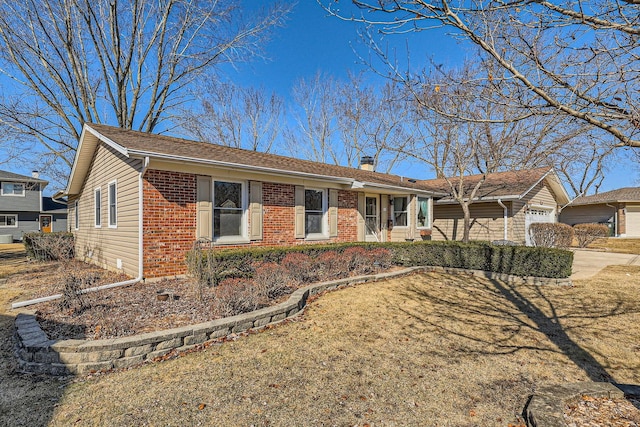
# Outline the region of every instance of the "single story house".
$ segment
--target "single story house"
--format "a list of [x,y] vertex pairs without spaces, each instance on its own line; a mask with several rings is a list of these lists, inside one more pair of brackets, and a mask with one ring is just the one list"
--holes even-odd
[[67,205],[61,201],[55,201],[50,197],[43,197],[42,193],[48,182],[39,178],[38,172],[34,171],[31,176],[25,176],[6,171],[0,171],[0,234],[2,242],[21,241],[24,233],[33,232],[50,232],[67,231]]
[[[537,168],[532,170],[511,171],[488,174],[470,206],[471,222],[470,239],[491,241],[500,240],[508,240],[530,245],[528,230],[530,224],[536,222],[557,222],[560,209],[571,200],[559,178],[552,168]],[[448,182],[444,178],[421,182],[434,193],[444,193],[448,195],[435,200],[433,208],[432,240],[460,240],[463,234],[464,217],[462,208],[458,202],[454,200]],[[462,179],[468,195],[483,175],[470,175]]]
[[583,223],[600,223],[609,225],[613,235],[619,237],[640,237],[640,187],[627,187],[588,196],[578,197],[562,210],[560,217],[561,222],[571,225]]
[[374,172],[370,159],[364,158],[360,169],[318,163],[304,160],[94,124],[85,124],[83,129],[67,186],[63,194],[68,196],[69,226],[76,238],[76,255],[80,258],[140,279],[181,275],[186,272],[185,255],[199,238],[209,239],[218,247],[294,245],[300,244],[357,241],[402,241],[420,238],[422,230],[430,232],[434,191],[424,183],[398,176]]

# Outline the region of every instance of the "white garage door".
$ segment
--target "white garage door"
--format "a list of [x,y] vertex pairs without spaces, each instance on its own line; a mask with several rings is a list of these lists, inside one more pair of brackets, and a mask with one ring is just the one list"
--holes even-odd
[[640,237],[640,206],[626,206],[626,215],[625,219],[626,225],[626,231],[625,235],[629,237]]
[[526,210],[525,217],[525,237],[527,247],[532,245],[531,239],[529,233],[529,225],[533,223],[548,223],[555,222],[553,214],[553,210],[544,209],[540,208],[532,208]]

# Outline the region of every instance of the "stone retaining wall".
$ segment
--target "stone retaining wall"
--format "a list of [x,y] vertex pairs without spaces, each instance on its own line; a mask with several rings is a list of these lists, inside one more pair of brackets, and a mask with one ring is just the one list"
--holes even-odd
[[366,276],[353,277],[315,284],[297,290],[283,303],[251,312],[195,325],[121,338],[98,340],[50,340],[41,328],[33,314],[19,313],[16,319],[16,352],[20,371],[56,375],[83,374],[104,370],[130,367],[165,355],[172,351],[186,351],[200,344],[236,333],[264,327],[297,315],[306,305],[308,297],[327,290],[331,290],[350,285],[387,279],[420,271],[442,271],[452,273],[465,273],[514,283],[557,284],[571,284],[569,279],[525,278],[473,270],[453,269],[437,267],[411,267],[400,271]]

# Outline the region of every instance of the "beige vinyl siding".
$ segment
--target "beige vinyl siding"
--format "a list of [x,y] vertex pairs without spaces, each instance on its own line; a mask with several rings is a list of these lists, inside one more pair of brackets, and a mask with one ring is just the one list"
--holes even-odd
[[[393,226],[390,233],[390,237],[391,241],[404,241],[407,239],[419,239],[419,234],[417,230],[416,217],[416,196],[412,194],[413,195],[408,195],[409,199],[407,209],[407,226]],[[389,205],[390,214],[393,214],[393,206]],[[407,197],[407,195],[396,195],[392,197]]]
[[[139,210],[138,197],[138,172],[141,166],[141,160],[128,159],[105,145],[100,144],[92,161],[92,165],[84,182],[79,196],[70,199],[79,199],[80,224],[78,230],[74,230],[73,223],[75,217],[71,217],[71,230],[76,236],[76,257],[94,263],[108,269],[117,270],[117,259],[122,260],[122,271],[129,276],[138,277],[138,214]],[[108,184],[115,179],[117,183],[117,228],[108,227]],[[101,209],[102,227],[98,228],[94,227],[94,189],[101,187]]]
[[[471,204],[470,209],[471,220],[470,237],[471,240],[483,240],[487,241],[504,239],[504,209],[496,202],[479,202]],[[434,203],[433,208],[433,217],[432,240],[462,240],[464,229],[464,214],[461,206],[457,204],[440,204]],[[509,217],[507,221],[509,239],[513,235],[512,225],[512,221],[510,217],[511,209],[511,203],[503,202],[507,206]]]
[[554,195],[545,182],[541,182],[534,188],[521,200],[513,202],[513,233],[510,237],[511,240],[524,244],[526,240],[525,237],[525,226],[526,210],[529,208],[542,208],[551,210],[555,221],[557,221],[558,206]]
[[572,226],[576,224],[589,223],[602,223],[607,222],[613,219],[615,215],[616,208],[607,206],[604,204],[594,204],[590,205],[568,206],[564,208],[560,214],[560,221],[564,223]]

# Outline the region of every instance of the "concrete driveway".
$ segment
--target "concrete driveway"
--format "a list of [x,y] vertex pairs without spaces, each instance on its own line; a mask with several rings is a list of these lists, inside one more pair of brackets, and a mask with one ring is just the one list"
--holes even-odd
[[570,279],[584,279],[593,276],[605,267],[611,265],[627,265],[640,266],[640,255],[604,252],[581,250],[575,249],[574,251],[574,259],[572,269],[573,273]]

